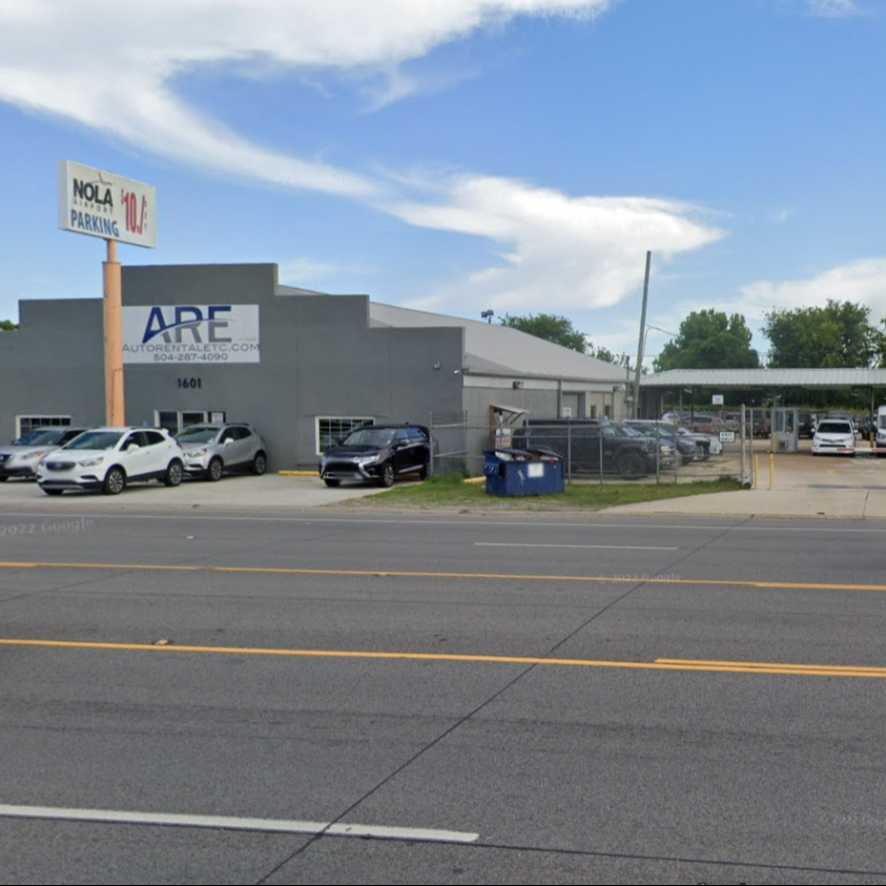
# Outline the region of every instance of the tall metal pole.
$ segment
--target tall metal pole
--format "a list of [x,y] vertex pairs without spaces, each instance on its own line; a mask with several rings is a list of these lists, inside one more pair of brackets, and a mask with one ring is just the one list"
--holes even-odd
[[639,337],[637,363],[635,369],[633,408],[633,415],[635,419],[639,418],[639,401],[640,379],[644,355],[648,291],[652,252],[647,250],[646,257],[645,273]]
[[105,378],[105,421],[108,426],[116,427],[125,426],[125,408],[123,362],[122,297],[122,270],[117,258],[117,241],[108,238],[106,260],[103,264],[103,323]]

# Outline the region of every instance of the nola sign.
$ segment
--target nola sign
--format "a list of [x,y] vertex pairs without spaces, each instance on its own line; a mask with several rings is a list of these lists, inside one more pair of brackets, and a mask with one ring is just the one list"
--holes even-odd
[[212,304],[208,305],[176,305],[128,306],[123,308],[123,362],[130,364],[161,364],[260,363],[259,305]]
[[157,206],[156,189],[152,186],[70,161],[62,161],[59,165],[59,227],[65,230],[151,248],[156,247],[157,231]]

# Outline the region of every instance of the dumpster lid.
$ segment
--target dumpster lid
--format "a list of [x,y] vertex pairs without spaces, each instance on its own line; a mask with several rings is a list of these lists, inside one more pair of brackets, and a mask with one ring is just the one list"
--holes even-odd
[[561,457],[556,451],[543,447],[535,447],[526,449],[510,448],[497,448],[486,452],[487,455],[493,455],[503,461],[560,461]]
[[495,416],[501,426],[514,426],[527,414],[527,410],[522,408],[503,404],[491,403],[488,408]]

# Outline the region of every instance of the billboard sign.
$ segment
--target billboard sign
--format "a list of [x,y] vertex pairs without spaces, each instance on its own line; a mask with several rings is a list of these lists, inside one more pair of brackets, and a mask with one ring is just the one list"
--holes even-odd
[[123,359],[126,364],[225,364],[260,363],[259,305],[212,304],[208,305],[174,305],[128,306],[123,308]]
[[59,227],[65,230],[150,248],[155,247],[157,238],[157,206],[156,189],[152,186],[111,173],[70,161],[62,161],[59,165]]

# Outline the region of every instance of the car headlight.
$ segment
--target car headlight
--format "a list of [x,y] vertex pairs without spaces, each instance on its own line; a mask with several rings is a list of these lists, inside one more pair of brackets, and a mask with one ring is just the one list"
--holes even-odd
[[201,448],[190,450],[187,454],[191,457],[200,457],[206,455],[210,449],[207,447],[201,447]]
[[47,453],[43,451],[37,451],[37,452],[22,454],[20,457],[21,460],[26,461],[37,461],[41,460],[45,457]]
[[370,465],[376,463],[379,459],[379,455],[373,455],[356,459],[357,464],[362,467]]
[[99,465],[104,461],[103,457],[99,457],[95,458],[87,459],[77,462],[78,466],[83,467],[94,467]]

